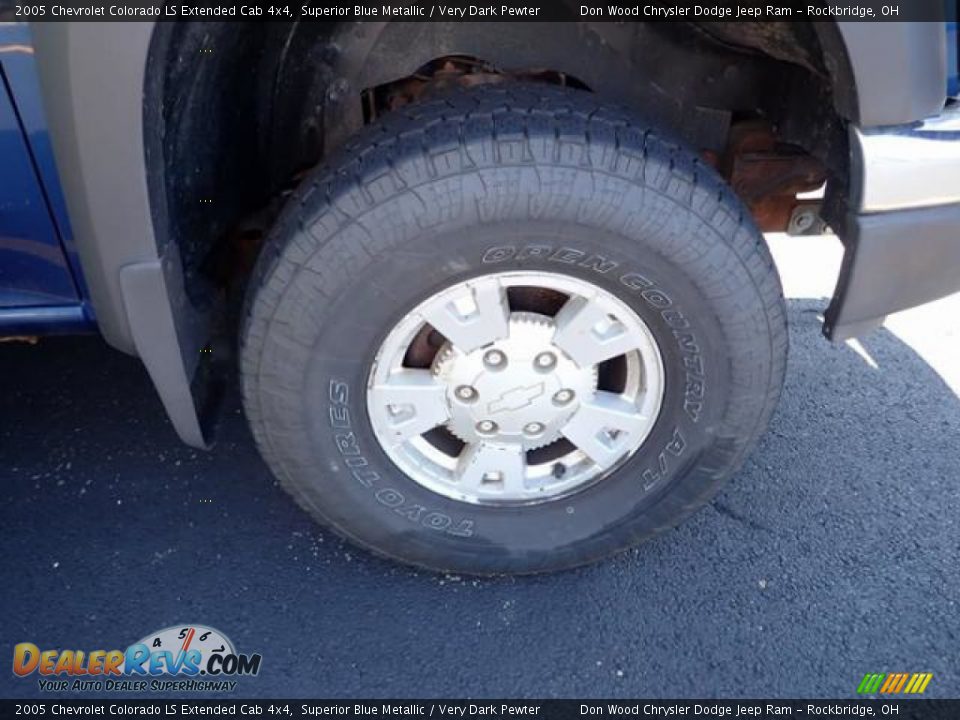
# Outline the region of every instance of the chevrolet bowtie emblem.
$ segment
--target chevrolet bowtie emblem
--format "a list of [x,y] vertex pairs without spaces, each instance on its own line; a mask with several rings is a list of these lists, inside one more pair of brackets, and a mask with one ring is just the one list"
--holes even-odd
[[515,411],[528,406],[535,400],[544,394],[545,390],[543,382],[528,386],[517,386],[505,392],[498,398],[488,404],[487,408],[488,414],[495,414],[503,412]]

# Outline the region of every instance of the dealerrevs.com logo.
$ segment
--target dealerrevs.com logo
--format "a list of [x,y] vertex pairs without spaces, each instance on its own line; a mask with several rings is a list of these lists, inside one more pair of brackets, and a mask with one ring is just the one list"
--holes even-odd
[[107,650],[41,649],[33,643],[23,642],[14,646],[13,673],[22,679],[36,675],[41,691],[99,691],[140,692],[147,691],[233,691],[237,684],[236,677],[258,675],[261,663],[261,654],[238,654],[233,644],[224,634],[212,628],[199,625],[182,625],[169,627],[147,636],[123,650]]

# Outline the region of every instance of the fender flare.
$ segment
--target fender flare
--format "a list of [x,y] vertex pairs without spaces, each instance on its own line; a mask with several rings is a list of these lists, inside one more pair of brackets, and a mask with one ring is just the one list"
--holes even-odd
[[912,123],[938,113],[945,105],[947,84],[946,34],[942,23],[932,22],[907,23],[903,22],[829,22],[815,24],[834,83],[834,100],[839,112],[861,128],[867,128]]
[[32,27],[44,102],[57,163],[77,247],[100,330],[107,342],[118,349],[142,358],[178,435],[192,447],[207,446],[192,388],[209,324],[185,299],[181,264],[176,247],[155,233],[143,129],[143,103],[146,62],[154,26],[152,22],[106,23],[36,23]]

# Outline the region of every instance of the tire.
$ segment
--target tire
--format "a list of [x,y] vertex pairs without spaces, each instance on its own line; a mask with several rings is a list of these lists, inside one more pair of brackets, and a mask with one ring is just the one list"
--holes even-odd
[[[787,348],[785,310],[779,278],[763,239],[739,200],[693,151],[627,111],[605,105],[588,93],[547,86],[518,84],[474,88],[404,108],[367,128],[336,158],[306,179],[282,214],[264,248],[250,284],[241,336],[241,377],[246,413],[261,453],[286,490],[320,523],[379,555],[439,571],[486,574],[552,571],[595,561],[670,528],[704,505],[739,467],[770,419],[783,383]],[[462,501],[429,488],[398,469],[373,426],[366,395],[374,359],[389,335],[417,306],[443,289],[494,273],[538,273],[588,284],[624,303],[650,330],[662,358],[663,386],[659,411],[641,446],[598,481],[548,501],[502,505]]]

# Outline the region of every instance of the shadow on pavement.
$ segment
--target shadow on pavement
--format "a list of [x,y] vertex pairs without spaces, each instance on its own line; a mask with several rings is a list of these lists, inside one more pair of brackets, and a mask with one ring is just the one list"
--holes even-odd
[[[933,672],[927,696],[960,696],[957,661],[960,644],[960,402],[934,371],[896,337],[882,330],[862,343],[880,367],[874,369],[850,348],[830,345],[819,336],[821,301],[790,302],[792,351],[784,397],[770,429],[751,459],[714,503],[680,528],[611,561],[575,572],[524,579],[476,580],[417,572],[370,557],[317,528],[278,488],[251,444],[237,400],[232,400],[212,453],[196,452],[178,442],[139,362],[111,350],[96,338],[50,339],[38,347],[0,345],[0,573],[5,585],[0,601],[1,664],[11,662],[13,643],[28,641],[47,648],[121,649],[152,631],[179,623],[205,623],[225,632],[241,652],[263,653],[261,676],[242,680],[234,697],[483,697],[708,697],[851,697],[865,672]],[[22,680],[0,670],[0,696],[40,696],[35,675]]]

